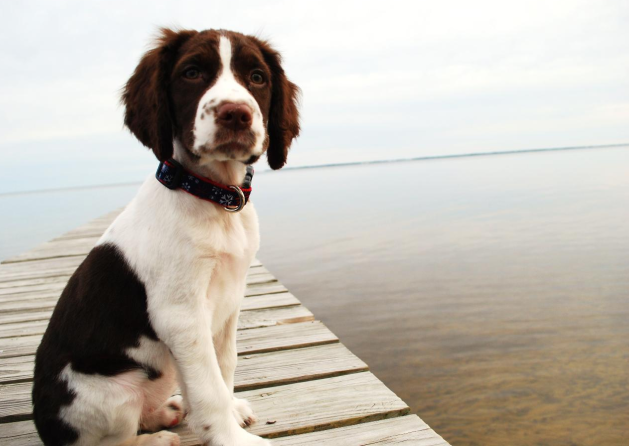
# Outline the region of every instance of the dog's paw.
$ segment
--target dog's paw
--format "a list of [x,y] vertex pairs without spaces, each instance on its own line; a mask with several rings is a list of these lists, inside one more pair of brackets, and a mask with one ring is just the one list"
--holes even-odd
[[164,425],[171,428],[179,424],[184,419],[186,414],[184,408],[183,399],[181,395],[176,395],[169,398],[162,407],[164,420],[169,423]]
[[233,400],[233,413],[236,420],[238,424],[242,427],[249,426],[255,423],[257,419],[250,404],[247,400],[234,397]]
[[212,439],[212,442],[208,443],[204,443],[204,445],[217,444],[224,446],[272,446],[270,441],[252,434],[242,429],[238,429],[237,431],[226,437],[219,435]]
[[178,435],[172,432],[166,431],[161,431],[147,436],[148,441],[140,443],[141,445],[152,446],[180,446],[180,439]]
[[182,396],[177,395],[171,397],[157,410],[143,419],[141,423],[141,429],[147,431],[151,431],[153,432],[165,428],[171,428],[176,426],[184,419],[185,414]]

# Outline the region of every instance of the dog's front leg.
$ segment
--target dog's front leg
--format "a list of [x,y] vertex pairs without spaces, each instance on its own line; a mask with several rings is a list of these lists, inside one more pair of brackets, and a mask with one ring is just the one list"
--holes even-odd
[[[222,331],[214,338],[218,361],[225,385],[233,396],[234,384],[234,378],[237,361],[237,345],[236,341],[237,333],[237,324],[239,315],[239,311],[235,311],[228,319]],[[244,427],[252,424],[257,420],[249,403],[244,399],[233,397],[233,410],[234,416],[239,425]]]
[[170,297],[167,304],[162,304],[149,309],[153,326],[159,338],[170,348],[180,375],[182,391],[189,407],[188,423],[196,434],[200,436],[204,445],[241,446],[269,446],[269,442],[247,432],[240,427],[234,417],[234,404],[232,392],[226,385],[218,360],[212,335],[211,318],[202,306],[203,298],[195,301],[184,297],[180,299]]

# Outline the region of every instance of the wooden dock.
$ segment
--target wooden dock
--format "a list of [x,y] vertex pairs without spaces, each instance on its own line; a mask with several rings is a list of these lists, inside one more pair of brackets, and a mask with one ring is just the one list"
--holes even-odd
[[[328,329],[257,261],[249,269],[246,293],[239,322],[238,341],[239,358],[234,385],[239,397],[249,399],[260,420],[248,429],[253,433],[272,439],[275,446],[302,445],[322,445],[337,446],[402,444],[432,446],[448,446],[446,442],[418,417],[410,414],[410,408],[370,372],[367,365],[340,343],[338,338]],[[25,253],[4,261],[0,266],[0,445],[28,446],[41,444],[32,421],[31,391],[35,353],[57,300],[70,276],[120,211],[119,209]],[[184,424],[174,429],[181,437],[183,445],[200,445],[199,441]]]

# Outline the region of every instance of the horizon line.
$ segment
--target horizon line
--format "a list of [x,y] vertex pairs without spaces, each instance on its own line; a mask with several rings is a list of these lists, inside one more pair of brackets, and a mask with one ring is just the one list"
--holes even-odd
[[481,152],[474,152],[457,154],[437,155],[429,155],[416,157],[362,161],[351,161],[339,163],[333,163],[325,164],[288,167],[281,168],[283,170],[312,169],[315,168],[338,167],[357,165],[384,164],[389,163],[432,160],[437,159],[461,158],[468,157],[503,155],[527,153],[563,151],[575,150],[598,149],[610,148],[629,147],[629,143],[618,143],[616,144],[590,145],[584,146],[572,146],[552,148],[522,149],[501,151]]
[[[619,143],[613,144],[574,146],[551,148],[523,149],[485,152],[476,152],[456,154],[440,155],[430,155],[415,157],[390,159],[359,161],[350,161],[346,162],[287,167],[282,168],[283,171],[290,170],[298,170],[365,165],[384,164],[401,162],[424,161],[444,159],[474,157],[546,152],[578,150],[613,148],[628,147],[629,143]],[[0,193],[0,197],[19,195],[25,195],[39,193],[50,193],[77,190],[78,189],[90,189],[124,187],[142,184],[143,181],[136,181],[132,182],[90,185],[72,186],[48,189],[41,189]],[[263,170],[258,173],[259,175],[272,170]]]

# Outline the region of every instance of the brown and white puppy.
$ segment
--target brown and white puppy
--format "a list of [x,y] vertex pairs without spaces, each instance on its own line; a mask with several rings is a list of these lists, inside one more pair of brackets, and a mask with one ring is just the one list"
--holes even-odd
[[[186,406],[189,425],[205,444],[227,446],[266,445],[270,443],[242,429],[256,419],[248,403],[233,396],[236,361],[236,331],[241,301],[244,295],[247,270],[259,246],[258,220],[251,202],[240,213],[228,213],[221,206],[163,186],[151,174],[134,199],[108,229],[72,277],[58,302],[36,356],[33,396],[35,424],[45,445],[179,445],[178,435],[165,431],[137,436],[138,430],[155,431],[180,423]],[[164,28],[155,48],[147,52],[124,88],[125,124],[142,143],[153,150],[159,161],[174,158],[195,174],[229,185],[241,185],[247,164],[255,161],[266,151],[270,166],[277,170],[285,164],[289,146],[299,132],[297,101],[298,88],[286,79],[278,53],[258,38],[227,31],[173,31]],[[184,397],[170,397],[178,385]]]

